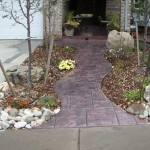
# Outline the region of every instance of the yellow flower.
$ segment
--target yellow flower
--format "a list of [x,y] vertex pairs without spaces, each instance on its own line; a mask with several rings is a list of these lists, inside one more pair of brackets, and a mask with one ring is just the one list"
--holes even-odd
[[75,67],[75,61],[70,59],[65,60],[61,61],[59,65],[59,69],[62,70],[66,69],[67,70],[74,69]]

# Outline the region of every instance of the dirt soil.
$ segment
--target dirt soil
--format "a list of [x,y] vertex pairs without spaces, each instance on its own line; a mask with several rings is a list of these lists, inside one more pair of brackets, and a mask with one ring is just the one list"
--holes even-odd
[[[137,54],[136,52],[132,52],[129,56],[128,58],[113,58],[113,59],[109,57],[109,53],[107,51],[105,54],[106,59],[112,64],[112,70],[104,79],[102,85],[102,89],[106,96],[112,101],[116,104],[124,109],[133,103],[133,102],[126,100],[123,95],[126,91],[128,91],[132,89],[135,90],[141,89],[143,76],[142,74],[138,73],[137,72],[138,67],[137,62]],[[141,99],[137,100],[138,101]]]
[[[49,73],[47,83],[48,84],[44,85],[44,79],[37,83],[33,83],[32,85],[31,94],[33,102],[35,100],[36,100],[42,96],[48,95],[55,96],[57,99],[58,97],[57,93],[55,93],[54,88],[55,83],[63,76],[69,72],[71,71],[65,70],[59,70],[58,66],[61,60],[70,59],[74,59],[74,57],[76,50],[75,48],[71,48],[66,46],[63,46],[55,45],[52,54],[51,61],[49,69]],[[48,55],[48,53],[43,46],[38,46],[35,50],[32,55],[32,66],[42,67],[45,71],[46,70],[46,66]],[[19,96],[21,92],[22,93],[26,96],[23,97],[27,97],[28,93],[28,88],[27,84],[23,84],[21,85],[16,85],[15,87],[15,91]],[[28,57],[23,63],[22,65],[28,65]],[[6,105],[6,103],[0,103],[0,106]],[[10,92],[8,96],[8,97],[11,96]],[[59,105],[61,105],[60,102]]]

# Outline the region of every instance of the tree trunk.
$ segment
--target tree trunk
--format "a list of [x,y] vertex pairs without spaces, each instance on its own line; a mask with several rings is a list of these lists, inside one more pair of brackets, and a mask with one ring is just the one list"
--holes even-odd
[[[52,52],[54,43],[55,35],[54,36],[55,32],[55,23],[56,15],[54,11],[54,7],[53,6],[52,14],[49,14],[49,42],[50,46],[49,44],[49,50],[47,63],[45,76],[44,85],[46,85],[48,76],[49,68],[51,57]],[[51,22],[50,17],[51,19],[53,13],[54,17],[52,28],[52,32],[51,29]]]
[[32,59],[32,55],[31,44],[30,29],[30,0],[27,0],[27,35],[28,47],[29,55],[28,70],[28,87],[29,97],[31,97],[31,88],[32,82],[31,73],[32,65],[31,67]]

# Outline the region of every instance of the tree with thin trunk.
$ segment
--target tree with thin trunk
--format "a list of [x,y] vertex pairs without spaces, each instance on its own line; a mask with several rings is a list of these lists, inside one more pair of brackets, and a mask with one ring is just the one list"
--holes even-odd
[[56,16],[57,13],[56,12],[55,7],[58,1],[59,0],[47,0],[43,5],[44,20],[45,34],[45,40],[46,48],[46,52],[48,52],[48,57],[47,61],[46,70],[44,82],[44,85],[46,85],[48,77],[50,63],[51,59],[51,55],[53,50],[54,41],[55,37]]
[[7,14],[2,17],[6,18],[13,19],[15,23],[22,25],[27,31],[27,36],[28,48],[29,54],[28,71],[28,87],[29,97],[31,97],[30,93],[32,85],[32,79],[31,74],[32,64],[31,66],[32,60],[31,42],[31,23],[33,22],[34,18],[34,14],[40,11],[41,5],[40,7],[41,1],[42,0],[16,0],[18,1],[12,0],[4,0],[1,4],[1,6],[2,10]]
[[137,21],[139,24],[143,24],[144,26],[144,38],[143,43],[144,41],[144,46],[142,58],[142,68],[144,65],[144,59],[147,48],[147,40],[148,28],[148,24],[150,20],[150,0],[138,0],[133,6],[134,9],[132,10],[135,12],[137,16]]
[[[144,62],[145,62],[144,60],[147,49],[147,40],[148,28],[148,24],[150,20],[150,0],[138,0],[134,5],[134,7],[139,7],[135,9],[134,10],[137,15],[137,18],[140,24],[141,22],[144,26],[144,38],[143,43],[144,41],[144,47],[142,57],[142,66],[140,67],[144,67]],[[142,94],[144,90],[144,89],[143,85],[146,77],[148,77],[148,74],[150,70],[150,50],[149,48],[148,55],[148,59],[146,64],[146,68],[143,80],[141,86],[140,98],[141,96],[142,98]],[[143,19],[140,18],[143,16]],[[142,101],[141,102],[142,104]]]

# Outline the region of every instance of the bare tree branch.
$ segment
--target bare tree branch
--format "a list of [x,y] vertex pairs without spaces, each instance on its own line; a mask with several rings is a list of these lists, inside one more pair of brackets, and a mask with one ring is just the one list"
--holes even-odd
[[21,11],[25,18],[27,18],[27,16],[24,11],[21,3],[21,0],[18,0],[18,1]]

